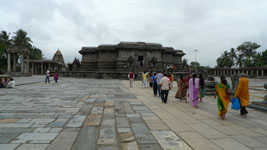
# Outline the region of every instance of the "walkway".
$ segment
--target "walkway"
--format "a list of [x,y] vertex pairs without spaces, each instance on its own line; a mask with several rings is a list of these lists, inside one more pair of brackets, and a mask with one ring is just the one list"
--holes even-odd
[[[140,81],[134,81],[134,88],[128,88],[128,81],[112,80],[78,79],[70,78],[61,78],[58,85],[54,83],[48,84],[37,82],[33,84],[26,84],[19,86],[14,89],[0,89],[0,150],[11,150],[15,149],[20,150],[65,150],[69,149],[78,150],[136,150],[140,149],[145,150],[154,150],[167,149],[174,150],[183,149],[187,150],[194,149],[237,149],[267,149],[267,113],[249,109],[249,116],[245,119],[240,117],[236,111],[229,112],[225,121],[219,120],[216,115],[217,111],[216,105],[214,100],[210,98],[206,98],[200,105],[200,109],[193,109],[189,103],[179,102],[173,98],[174,90],[171,91],[169,100],[167,104],[163,104],[158,97],[152,97],[152,88],[142,89]],[[32,78],[16,78],[15,80],[21,83],[24,83],[43,80],[43,76],[35,76]]]
[[[190,102],[187,103],[181,102],[174,98],[176,88],[171,90],[167,104],[162,103],[158,97],[153,97],[152,90],[151,88],[145,89],[141,88],[141,81],[135,83],[134,88],[128,88],[134,95],[159,117],[163,122],[166,125],[191,147],[198,150],[230,149],[251,149],[262,150],[267,148],[267,113],[258,111],[253,109],[248,109],[249,113],[247,118],[240,117],[239,112],[231,109],[229,104],[229,112],[227,113],[226,120],[222,121],[217,116],[217,108],[216,101],[211,97],[205,97],[202,103],[199,104],[200,109],[193,109]],[[127,87],[128,83],[124,81],[124,85]]]

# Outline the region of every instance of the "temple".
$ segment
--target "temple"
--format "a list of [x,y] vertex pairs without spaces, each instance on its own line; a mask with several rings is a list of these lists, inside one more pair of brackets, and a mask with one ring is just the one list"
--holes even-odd
[[63,56],[60,50],[58,49],[54,55],[52,60],[31,60],[29,61],[30,65],[30,69],[28,70],[32,73],[31,74],[39,75],[37,74],[45,74],[47,69],[48,69],[52,72],[57,71],[62,72],[60,71],[65,71],[66,67]]
[[80,63],[79,67],[74,69],[76,71],[68,71],[64,73],[66,76],[85,77],[110,78],[126,78],[127,74],[130,70],[139,73],[145,71],[159,71],[157,70],[166,71],[172,71],[175,73],[181,72],[180,73],[184,72],[182,65],[182,57],[186,54],[181,50],[177,50],[171,47],[164,47],[160,44],[156,43],[134,42],[121,42],[115,45],[105,44],[100,45],[96,47],[83,47],[79,52],[82,56],[81,65]]

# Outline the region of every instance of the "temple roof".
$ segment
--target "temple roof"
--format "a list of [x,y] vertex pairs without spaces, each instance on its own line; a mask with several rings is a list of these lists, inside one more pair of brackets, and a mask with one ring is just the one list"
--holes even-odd
[[115,46],[119,48],[124,48],[129,49],[127,48],[142,49],[163,49],[162,45],[158,43],[153,43],[137,42],[121,42],[117,45]]
[[184,52],[181,50],[177,50],[180,52],[176,53],[178,52],[172,47],[164,47],[160,44],[159,43],[155,43],[137,42],[126,42],[124,41],[117,44],[100,44],[99,46],[95,47],[82,47],[82,49],[78,52],[82,54],[85,53],[89,53],[94,52],[99,50],[104,51],[108,50],[107,51],[123,49],[128,49],[135,50],[133,49],[142,50],[163,50],[167,52],[173,52],[177,54],[181,54]]
[[55,54],[56,55],[62,55],[61,51],[58,49]]

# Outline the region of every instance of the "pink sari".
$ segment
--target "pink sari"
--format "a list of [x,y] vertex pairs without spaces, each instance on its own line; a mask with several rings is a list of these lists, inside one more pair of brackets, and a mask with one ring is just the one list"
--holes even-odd
[[199,85],[199,79],[197,78],[195,78],[195,84],[193,84],[193,79],[192,77],[189,81],[189,97],[192,101],[193,108],[194,107],[198,107],[198,101]]

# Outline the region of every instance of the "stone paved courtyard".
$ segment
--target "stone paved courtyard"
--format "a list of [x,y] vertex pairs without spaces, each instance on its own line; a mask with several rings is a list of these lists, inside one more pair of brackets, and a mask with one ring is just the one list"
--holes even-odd
[[15,149],[22,150],[66,150],[70,149],[77,150],[92,150],[96,149],[103,150],[158,150],[162,149],[177,150],[182,149],[187,150],[196,149],[200,150],[229,149],[244,149],[267,150],[267,113],[248,108],[249,114],[247,118],[241,118],[238,112],[231,110],[227,113],[226,120],[222,121],[218,119],[216,101],[211,97],[206,97],[200,105],[200,109],[193,109],[190,102],[180,102],[173,98],[175,93],[176,89],[171,90],[168,103],[164,105],[159,98],[152,95],[152,89],[149,88],[145,89],[141,88],[141,81],[134,81],[134,88],[129,88],[128,81],[116,80],[79,79],[71,78],[61,78],[58,84],[45,84],[42,82],[35,82],[43,80],[43,76],[34,76],[31,78],[16,78],[17,83],[22,84],[32,82],[36,83],[17,86],[15,89],[0,89],[0,150],[11,150]]

